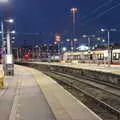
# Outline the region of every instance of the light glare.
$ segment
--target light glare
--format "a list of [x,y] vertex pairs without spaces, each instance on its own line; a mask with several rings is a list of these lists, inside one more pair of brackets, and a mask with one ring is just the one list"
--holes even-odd
[[88,46],[82,45],[77,48],[82,51],[84,50],[88,50]]
[[65,47],[62,48],[63,52],[66,52],[67,48]]
[[8,21],[9,23],[13,23],[15,21],[13,19],[9,19]]
[[0,0],[0,3],[4,3],[8,2],[8,0]]
[[10,33],[15,34],[17,32],[14,30]]

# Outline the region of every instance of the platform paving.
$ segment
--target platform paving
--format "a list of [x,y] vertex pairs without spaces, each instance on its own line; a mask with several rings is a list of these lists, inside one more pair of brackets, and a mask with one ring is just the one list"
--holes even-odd
[[4,88],[5,92],[4,94],[2,91],[4,90],[0,90],[1,91],[2,95],[0,97],[0,120],[55,120],[55,118],[45,98],[36,81],[30,71],[21,67],[15,67],[15,76],[13,77],[6,77],[5,80],[5,84],[9,84]]
[[0,89],[0,120],[103,120],[100,118],[83,104],[74,97],[56,82],[51,78],[47,76],[41,72],[31,68],[20,66],[15,66],[15,76],[13,77],[6,77],[5,80],[5,87],[4,89]]
[[96,71],[101,71],[102,72],[115,74],[120,75],[120,65],[111,65],[109,68],[107,64],[103,65],[105,64],[101,64],[99,65],[95,64],[81,63],[55,63],[41,62],[33,62],[37,64],[53,65],[63,66],[77,68],[86,69]]
[[100,118],[93,112],[89,109],[87,107],[74,97],[62,87],[56,82],[51,78],[47,76],[41,72],[40,72],[36,70],[32,71],[32,72],[37,81],[40,86],[40,87],[44,94],[46,99],[52,110],[57,120],[103,120]]

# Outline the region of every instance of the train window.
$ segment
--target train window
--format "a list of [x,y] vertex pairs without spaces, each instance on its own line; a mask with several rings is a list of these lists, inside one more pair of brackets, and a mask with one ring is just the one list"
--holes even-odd
[[118,56],[118,61],[120,58],[120,54],[118,53],[117,52]]
[[75,60],[77,60],[77,55],[75,55]]
[[75,60],[75,56],[73,54],[73,60]]
[[84,60],[85,58],[84,54],[83,56],[82,54],[81,59]]
[[73,56],[73,60],[75,60],[75,56]]
[[119,58],[119,54],[117,52],[116,57],[117,61]]
[[75,54],[75,60],[77,60],[77,56]]
[[81,54],[79,57],[79,60],[81,60]]
[[101,59],[101,53],[100,55],[100,61]]
[[77,54],[77,60],[79,60],[79,56]]
[[113,60],[117,59],[116,58],[116,54],[114,52],[113,56]]
[[118,53],[119,57],[119,61],[120,59],[120,53]]
[[90,60],[94,59],[93,58],[92,54],[90,54]]
[[77,60],[77,54],[75,57],[75,60]]
[[101,54],[101,60],[105,59],[104,58],[104,54]]
[[68,55],[68,59],[69,61],[71,57],[69,56],[71,55]]
[[73,60],[77,60],[77,55],[75,55],[75,59]]
[[98,54],[98,60],[100,60],[100,54]]

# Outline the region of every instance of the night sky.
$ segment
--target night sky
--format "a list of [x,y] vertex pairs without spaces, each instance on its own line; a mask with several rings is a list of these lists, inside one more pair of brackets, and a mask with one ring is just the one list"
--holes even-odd
[[[53,40],[53,37],[54,33],[58,32],[62,34],[63,35],[71,34],[72,32],[72,15],[70,12],[70,8],[74,7],[78,7],[78,12],[76,18],[76,33],[79,38],[79,35],[88,33],[89,34],[100,34],[99,32],[95,32],[97,31],[101,28],[116,28],[120,31],[120,0],[13,0],[12,5],[13,16],[15,19],[15,27],[18,34],[17,35],[16,43],[17,45],[28,44],[32,44],[35,39],[38,39],[39,44],[43,43],[47,43]],[[115,32],[117,33],[111,33],[111,41],[114,42],[119,42],[119,32]],[[25,34],[28,33],[42,33],[36,37],[37,36],[30,34],[32,35]],[[26,43],[24,42],[27,41]]]

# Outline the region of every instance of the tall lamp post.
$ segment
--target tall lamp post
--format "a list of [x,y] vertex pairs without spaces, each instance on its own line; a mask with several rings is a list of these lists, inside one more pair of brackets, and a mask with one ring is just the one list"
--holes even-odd
[[111,58],[110,45],[110,32],[113,32],[117,30],[115,29],[101,29],[101,32],[107,32],[108,44],[107,43],[108,53],[108,67],[110,67],[111,62]]
[[[2,55],[2,59],[3,69],[5,73],[6,71],[5,72],[6,68],[6,62],[5,61],[6,57],[6,53],[5,44],[6,44],[4,40],[5,40],[6,37],[7,39],[11,37],[7,35],[9,34],[6,32],[4,32],[8,30],[5,28],[3,27],[5,27],[4,24],[6,22],[14,22],[10,19],[9,21],[5,21],[6,17],[9,17],[5,15],[9,15],[5,13],[7,12],[5,12],[4,16],[1,20],[1,29],[2,35],[1,33],[2,41],[2,53],[3,51]],[[8,9],[9,4],[9,0],[0,0],[0,4],[6,9],[7,8]],[[6,42],[8,43],[8,41]],[[6,45],[8,46],[8,44]],[[6,33],[8,34],[5,34]]]
[[[15,34],[15,33],[14,29],[13,31],[8,30],[7,33],[7,54],[12,54],[11,51],[11,40],[10,42],[11,38],[10,34]],[[11,24],[15,21],[12,19],[9,19],[7,20],[4,21],[8,23]]]
[[[72,33],[73,31],[73,37],[75,35],[75,31],[76,19],[76,14],[78,10],[77,8],[71,8],[70,10],[72,13],[73,21],[72,19],[73,24],[72,22],[73,26],[72,29],[73,29]],[[74,50],[73,45],[74,45],[74,41],[72,39],[71,42],[71,52]],[[72,50],[72,48],[73,48],[73,49]]]
[[76,18],[76,14],[78,10],[77,8],[71,8],[70,11],[72,12],[73,18],[73,34],[75,34],[75,30]]
[[[12,32],[11,29],[8,27],[5,34],[6,34],[6,40],[7,52],[5,56],[5,74],[8,75],[14,75],[14,69],[13,56],[12,52],[11,39],[12,38],[11,35],[16,33],[15,32],[14,29]],[[7,19],[3,21],[6,22],[8,24],[10,24],[14,22],[14,20],[12,19]]]

